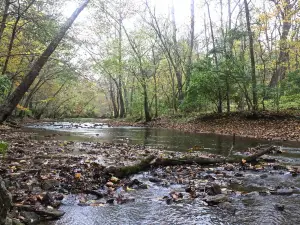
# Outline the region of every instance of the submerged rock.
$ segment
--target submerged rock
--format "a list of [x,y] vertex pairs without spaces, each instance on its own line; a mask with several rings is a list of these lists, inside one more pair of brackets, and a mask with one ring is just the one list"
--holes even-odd
[[158,183],[162,182],[162,180],[156,177],[151,177],[150,176],[149,181],[154,183]]
[[221,188],[220,185],[219,185],[215,183],[213,183],[210,187],[206,187],[206,193],[209,195],[215,195],[222,194]]
[[218,205],[220,208],[225,210],[233,214],[235,214],[236,210],[237,210],[236,207],[235,207],[229,202],[223,202]]
[[211,196],[207,196],[206,198],[202,199],[210,205],[216,205],[220,203],[228,201],[228,197],[224,194],[217,194],[219,195]]
[[285,206],[282,204],[276,204],[275,203],[274,208],[279,211],[284,211]]

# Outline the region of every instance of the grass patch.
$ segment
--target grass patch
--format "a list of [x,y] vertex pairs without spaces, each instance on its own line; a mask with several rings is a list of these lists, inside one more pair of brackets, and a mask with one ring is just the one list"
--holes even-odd
[[7,151],[8,147],[8,143],[4,142],[5,141],[0,141],[0,155],[5,155]]

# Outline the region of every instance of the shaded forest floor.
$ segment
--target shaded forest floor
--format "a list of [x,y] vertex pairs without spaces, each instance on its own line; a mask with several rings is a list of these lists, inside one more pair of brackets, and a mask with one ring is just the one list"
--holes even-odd
[[300,141],[300,115],[295,114],[285,113],[262,112],[255,115],[250,113],[241,113],[219,114],[209,114],[191,118],[182,116],[172,117],[164,117],[155,119],[149,123],[121,121],[110,121],[111,125],[118,126],[126,125],[135,126],[142,126],[157,127],[180,130],[185,132],[198,133],[212,133],[226,135],[231,135],[235,134],[238,136],[265,139],[277,141]]

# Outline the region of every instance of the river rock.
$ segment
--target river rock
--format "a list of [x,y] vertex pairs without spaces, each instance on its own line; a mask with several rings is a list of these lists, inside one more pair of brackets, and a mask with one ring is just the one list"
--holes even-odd
[[236,212],[236,207],[235,207],[229,202],[223,202],[218,205],[220,208],[225,210],[233,214]]
[[59,181],[55,179],[47,179],[49,180],[44,180],[41,184],[41,188],[46,191],[50,191],[60,186],[60,181]]
[[294,192],[294,190],[289,188],[280,188],[282,189],[278,189],[274,191],[270,191],[271,194],[276,195],[292,195]]
[[49,208],[45,209],[44,208],[40,208],[36,210],[35,213],[44,217],[49,217],[53,219],[57,219],[61,217],[66,213],[64,212],[63,211]]
[[263,174],[259,176],[261,177],[259,178],[264,179],[268,177],[268,175],[267,174]]
[[279,211],[284,211],[284,207],[285,208],[283,204],[276,204],[275,203],[274,208]]
[[21,215],[23,218],[23,222],[26,224],[30,224],[30,225],[34,224],[38,224],[40,220],[40,216],[37,213],[28,211],[23,211],[22,210]]
[[208,196],[204,199],[202,199],[210,205],[216,205],[220,203],[228,201],[228,197],[226,195],[222,194],[217,194],[219,195],[212,196]]
[[162,180],[156,177],[151,177],[150,176],[149,181],[154,183],[158,183],[162,182]]
[[214,182],[211,186],[206,188],[206,193],[209,195],[217,195],[222,193],[220,185],[219,185],[215,183]]

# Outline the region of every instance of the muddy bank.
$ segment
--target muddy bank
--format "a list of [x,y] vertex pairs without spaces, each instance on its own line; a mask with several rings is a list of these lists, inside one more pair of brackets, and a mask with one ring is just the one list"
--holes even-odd
[[126,125],[131,126],[142,126],[157,127],[180,130],[181,131],[195,133],[212,133],[224,135],[231,135],[236,134],[237,136],[255,138],[278,141],[300,141],[300,117],[286,114],[266,113],[257,115],[232,113],[228,115],[224,114],[220,115],[216,114],[208,115],[189,119],[165,117],[156,119],[148,123],[120,121],[112,121],[109,123],[113,126],[122,126]]

